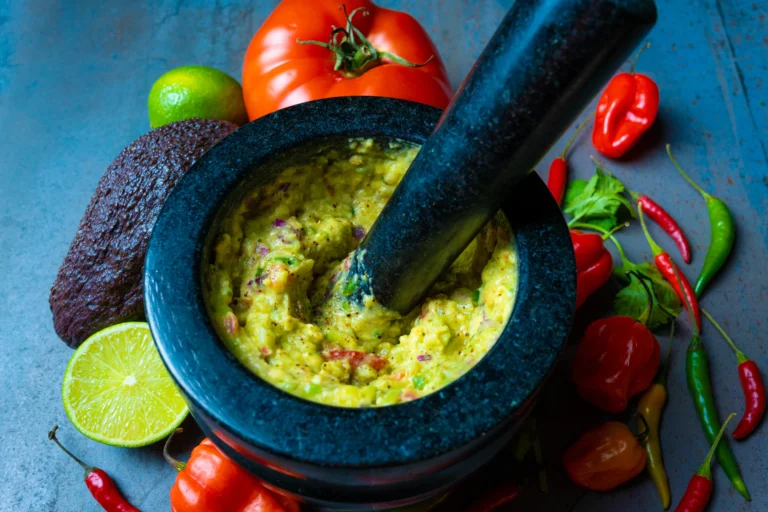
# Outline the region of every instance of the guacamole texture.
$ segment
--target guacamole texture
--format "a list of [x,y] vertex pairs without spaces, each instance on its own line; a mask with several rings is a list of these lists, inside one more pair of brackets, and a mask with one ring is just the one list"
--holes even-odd
[[421,305],[405,316],[387,309],[368,296],[361,306],[347,299],[349,290],[342,289],[351,253],[374,222],[420,148],[400,141],[381,142],[370,139],[352,139],[344,146],[322,150],[298,165],[288,165],[272,184],[247,192],[241,202],[221,220],[210,258],[203,270],[204,289],[211,319],[227,347],[250,371],[286,392],[324,404],[348,407],[381,406],[412,400],[434,392],[459,378],[490,350],[503,328],[513,308],[517,281],[517,259],[508,223],[500,213],[492,219],[455,263],[440,278]]

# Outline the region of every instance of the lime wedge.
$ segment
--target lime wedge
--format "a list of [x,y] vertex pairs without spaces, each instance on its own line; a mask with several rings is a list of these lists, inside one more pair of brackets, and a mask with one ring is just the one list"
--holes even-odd
[[65,372],[62,388],[63,405],[70,420],[81,433],[93,440],[114,446],[127,447],[145,446],[169,436],[188,414],[188,409],[157,353],[147,323],[129,322],[109,327],[89,337],[72,356]]

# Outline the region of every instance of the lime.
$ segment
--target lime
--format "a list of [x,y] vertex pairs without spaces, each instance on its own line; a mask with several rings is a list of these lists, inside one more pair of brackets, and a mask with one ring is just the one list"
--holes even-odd
[[248,121],[241,86],[234,78],[223,72],[206,66],[184,66],[167,71],[153,85],[149,95],[148,104],[150,124],[153,129],[173,122],[194,118],[230,121],[240,126]]
[[187,407],[164,366],[154,345],[148,325],[142,322],[128,322],[109,327],[89,337],[72,356],[65,372],[62,388],[63,405],[70,420],[81,433],[94,440],[114,446],[135,447],[147,445],[167,437],[189,413]]

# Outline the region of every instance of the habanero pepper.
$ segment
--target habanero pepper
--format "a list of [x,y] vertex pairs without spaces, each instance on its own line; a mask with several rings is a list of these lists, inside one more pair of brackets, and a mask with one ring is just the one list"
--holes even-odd
[[53,441],[85,470],[85,482],[87,487],[91,494],[106,512],[140,512],[140,510],[131,504],[123,497],[112,478],[103,470],[87,465],[74,455],[60,443],[56,436],[56,432],[59,426],[54,426],[48,435],[48,439]]
[[629,73],[621,73],[613,77],[598,101],[592,138],[593,145],[597,151],[610,158],[619,158],[632,148],[643,134],[649,129],[655,120],[659,109],[659,89],[655,82],[647,76],[634,72],[637,60],[644,50],[651,45],[647,43],[638,53],[631,66]]
[[[644,323],[627,316],[615,316],[594,321],[587,328],[574,356],[571,375],[580,396],[588,402],[608,412],[619,413],[626,409],[629,399],[647,389],[657,372],[660,361],[660,349],[658,341]],[[646,321],[651,315],[652,300],[650,292],[641,278],[642,284],[648,294],[649,305],[642,319]]]
[[710,245],[707,251],[703,265],[694,287],[696,297],[700,297],[706,287],[712,279],[723,266],[731,253],[734,245],[736,229],[734,220],[725,202],[707,193],[686,174],[671,153],[671,148],[668,143],[666,147],[669,158],[675,167],[685,180],[694,187],[705,200],[708,212],[711,228],[711,234]]
[[711,471],[711,463],[712,457],[720,442],[726,427],[735,414],[733,412],[725,421],[717,435],[703,463],[689,482],[687,489],[678,506],[676,507],[675,512],[703,512],[708,504],[711,494],[713,485]]
[[547,185],[559,207],[562,203],[563,198],[567,183],[567,162],[566,157],[569,150],[576,138],[593,116],[590,114],[577,128],[575,132],[566,144],[560,156],[554,159],[549,169]]
[[766,410],[766,390],[759,369],[754,361],[749,359],[735,344],[725,331],[706,310],[702,309],[702,312],[721,334],[732,348],[737,356],[739,376],[746,403],[744,415],[738,424],[732,435],[734,439],[740,440],[746,437],[754,431],[762,420]]
[[[648,435],[642,443],[647,454],[646,469],[653,482],[665,510],[670,506],[670,491],[668,477],[664,465],[661,448],[659,430],[661,415],[667,399],[666,379],[669,367],[674,335],[674,326],[676,322],[672,321],[670,331],[670,344],[664,365],[656,379],[641,397],[638,403],[637,410],[648,426]],[[639,415],[637,426],[638,430],[642,425]]]
[[608,491],[630,480],[642,472],[646,461],[646,453],[639,443],[647,433],[647,431],[638,436],[632,433],[624,423],[609,421],[584,433],[563,455],[563,466],[570,479],[579,486],[596,491]]
[[194,448],[187,463],[173,459],[168,453],[168,447],[175,434],[182,429],[177,429],[167,440],[163,451],[164,457],[179,472],[170,493],[170,497],[172,512],[300,512],[300,505],[292,499],[277,494],[273,494],[255,477],[226,456],[207,438]]
[[[708,356],[701,338],[699,329],[693,321],[688,302],[686,297],[686,304],[693,331],[693,336],[687,350],[686,357],[686,377],[687,385],[703,430],[710,443],[713,444],[721,427],[712,389]],[[734,487],[748,502],[751,498],[739,469],[735,456],[726,442],[721,442],[716,449],[717,460]],[[681,276],[675,269],[675,278],[679,281]]]
[[642,204],[638,204],[638,211],[643,231],[654,256],[654,261],[657,267],[663,276],[672,286],[681,301],[693,316],[698,330],[701,331],[701,316],[697,298],[689,282],[673,261],[670,255],[659,246],[652,238],[647,228],[644,218],[644,213]]

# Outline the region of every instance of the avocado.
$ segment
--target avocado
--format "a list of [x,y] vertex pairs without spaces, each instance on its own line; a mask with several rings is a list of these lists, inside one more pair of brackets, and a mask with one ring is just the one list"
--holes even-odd
[[107,169],[101,179],[80,223],[78,230],[53,284],[49,300],[56,332],[70,347],[75,348],[93,333],[116,323],[143,319],[142,273],[149,238],[160,211],[169,194],[177,182],[205,152],[237,129],[237,125],[224,121],[191,119],[162,126],[144,135],[123,150]]

